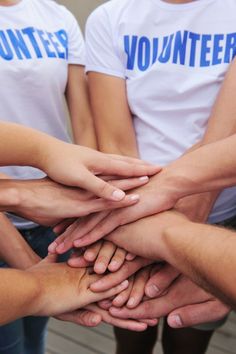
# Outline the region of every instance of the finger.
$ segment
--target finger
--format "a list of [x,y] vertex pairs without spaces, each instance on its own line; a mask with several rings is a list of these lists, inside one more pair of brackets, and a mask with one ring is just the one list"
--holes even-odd
[[74,243],[74,242],[78,237],[82,237],[88,232],[101,222],[101,220],[109,215],[110,211],[105,211],[98,213],[92,214],[81,219],[79,219],[66,230],[65,233],[55,240],[55,245],[54,242],[52,247],[54,247],[54,249],[56,244],[56,251],[58,254],[64,253],[74,246],[77,247]]
[[109,311],[111,315],[115,317],[120,318],[127,319],[125,318],[136,319],[148,318],[152,319],[157,317],[153,312],[153,308],[150,308],[155,305],[155,304],[151,302],[156,300],[150,300],[142,303],[134,309],[130,309],[126,307],[119,308],[113,306],[109,308]]
[[124,264],[117,272],[108,274],[92,284],[90,285],[91,290],[97,292],[104,291],[114,286],[119,284],[123,281],[127,279],[138,270],[143,267],[152,263],[152,261],[143,259],[139,257],[137,257],[134,261],[130,262],[126,261]]
[[154,298],[160,296],[171,284],[179,275],[179,271],[167,263],[166,265],[162,267],[159,271],[150,278],[146,285],[145,289],[145,293],[147,297]]
[[111,213],[106,217],[105,217],[97,224],[95,228],[92,229],[88,232],[79,237],[74,242],[75,247],[83,247],[93,243],[102,238],[106,235],[110,240],[110,236],[109,234],[118,227],[124,223],[124,219],[126,224],[130,220],[126,219],[129,208],[124,208],[122,209],[109,212]]
[[78,256],[80,257],[75,257],[71,258],[67,261],[68,265],[74,268],[86,268],[91,267],[93,266],[93,262],[89,262],[85,260],[83,256]]
[[63,233],[71,224],[75,222],[76,218],[68,218],[70,219],[66,219],[61,222],[55,226],[54,226],[53,230],[55,234],[59,235]]
[[98,306],[105,310],[108,310],[112,305],[113,298],[109,299],[106,299],[98,302]]
[[170,313],[167,318],[168,323],[170,327],[175,328],[179,328],[193,326],[205,323],[217,321],[224,318],[229,312],[229,307],[216,300],[212,300],[207,302],[186,306],[175,310]]
[[116,249],[116,246],[112,243],[108,241],[104,241],[103,245],[100,250],[97,258],[94,265],[94,269],[95,273],[99,274],[103,274],[107,269],[110,261]]
[[86,308],[92,311],[95,311],[102,316],[103,321],[106,322],[106,323],[117,327],[139,332],[143,331],[147,329],[147,324],[132,320],[122,320],[112,317],[109,313],[109,312],[102,310],[104,309],[98,308],[94,305],[90,305],[86,307]]
[[[59,236],[49,245],[48,250],[51,253],[56,253],[61,254],[72,248],[72,241],[71,243],[69,242],[71,233],[76,229],[79,223],[79,219],[78,219],[72,224]],[[67,239],[68,237],[68,243],[67,247],[70,247],[66,249],[64,242],[67,240]]]
[[57,254],[48,254],[47,257],[46,257],[40,262],[43,263],[48,263],[46,264],[56,263],[58,255],[57,257]]
[[147,176],[143,176],[138,178],[133,178],[118,180],[110,180],[109,183],[114,186],[125,191],[136,188],[140,186],[144,185],[149,182],[149,177]]
[[131,253],[127,253],[126,258],[127,261],[131,261],[135,259],[136,257],[137,256]]
[[142,319],[141,322],[144,323],[145,323],[149,326],[153,327],[157,325],[159,321],[158,319]]
[[114,202],[115,201],[110,201],[102,199],[92,199],[81,202],[81,209],[78,216],[85,216],[94,213],[106,210],[110,210],[115,209],[127,207],[136,204],[139,200],[140,198],[138,194],[128,194],[130,195],[125,196],[122,200]]
[[129,298],[131,293],[134,279],[134,277],[130,277],[129,280],[129,285],[127,289],[126,289],[122,292],[117,295],[112,302],[112,305],[116,307],[121,307],[125,305]]
[[100,324],[102,320],[102,316],[98,314],[88,310],[79,310],[69,313],[60,315],[56,317],[58,319],[64,321],[72,322],[76,324],[88,327],[95,327]]
[[73,241],[84,236],[85,235],[93,229],[105,218],[112,212],[110,211],[102,211],[104,212],[95,213],[82,218],[83,219],[80,219],[79,227],[76,228],[70,235],[73,240]]
[[145,293],[145,286],[149,278],[151,268],[150,267],[146,267],[146,268],[140,270],[135,274],[135,278],[132,289],[130,295],[130,297],[127,303],[127,307],[130,308],[134,308],[139,305],[142,300]]
[[[85,168],[80,168],[80,179],[79,177],[77,186],[91,192],[97,196],[104,199],[114,201],[121,201],[125,196],[125,192],[115,187],[96,176],[88,170]],[[111,173],[112,169],[112,166],[106,167],[104,165],[104,169],[100,172],[109,173]],[[117,165],[119,165],[119,163],[115,162],[115,164],[110,164],[114,166],[113,173],[116,174]],[[141,176],[146,175],[146,173],[141,175]],[[125,174],[125,176],[129,176],[130,175]],[[124,169],[123,163],[120,164],[123,166]],[[142,170],[143,172],[143,167]]]
[[161,167],[159,166],[151,165],[146,162],[136,159],[125,156],[113,155],[112,154],[105,156],[108,158],[104,161],[103,166],[100,166],[98,170],[95,165],[93,167],[96,172],[97,169],[100,174],[107,175],[107,174],[127,177],[148,176],[153,175],[161,171]]
[[129,285],[129,281],[127,280],[124,281],[118,285],[106,291],[98,293],[95,293],[91,291],[91,301],[89,302],[96,302],[100,301],[104,299],[107,299],[116,295],[122,292],[126,289],[127,289]]
[[103,244],[103,241],[98,241],[100,242],[95,243],[88,247],[84,253],[84,257],[86,261],[90,262],[94,262],[96,259]]
[[117,247],[119,248],[116,248],[115,254],[114,254],[108,267],[108,270],[111,272],[115,272],[119,269],[120,269],[123,264],[125,261],[126,251],[124,249]]

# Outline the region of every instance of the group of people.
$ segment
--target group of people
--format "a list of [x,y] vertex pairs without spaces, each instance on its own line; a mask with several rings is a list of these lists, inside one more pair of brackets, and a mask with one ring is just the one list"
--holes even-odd
[[[0,254],[1,260],[0,354],[44,354],[48,315],[87,326],[94,326],[104,321],[115,326],[117,354],[151,354],[157,337],[159,318],[165,318],[162,340],[164,354],[204,354],[215,329],[224,324],[231,309],[236,307],[236,289],[234,280],[236,211],[236,181],[234,148],[236,144],[236,106],[234,96],[236,89],[236,10],[236,0],[111,0],[98,7],[90,16],[86,24],[85,44],[77,21],[67,9],[51,0],[0,0],[0,55],[1,95],[0,118],[0,178]],[[65,100],[71,117],[72,139],[68,132]]]

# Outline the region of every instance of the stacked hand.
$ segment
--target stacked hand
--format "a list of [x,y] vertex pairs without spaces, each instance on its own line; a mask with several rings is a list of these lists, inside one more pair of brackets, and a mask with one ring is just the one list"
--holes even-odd
[[[105,291],[125,280],[129,279],[129,286],[119,294],[88,309],[101,315],[100,319],[110,322],[118,318],[124,320],[134,319],[148,325],[155,325],[160,317],[167,316],[169,324],[173,327],[180,327],[194,325],[204,322],[210,322],[224,317],[230,309],[225,305],[182,275],[168,263],[171,257],[165,244],[165,231],[168,227],[180,224],[184,225],[190,222],[187,217],[175,210],[163,211],[176,205],[176,209],[182,211],[193,220],[205,221],[216,196],[210,196],[201,209],[201,215],[196,215],[203,197],[195,196],[191,198],[187,198],[176,204],[176,200],[163,190],[158,190],[158,175],[151,178],[149,183],[131,192],[140,195],[140,200],[138,204],[122,208],[118,210],[95,213],[71,224],[67,230],[59,236],[49,248],[50,252],[63,253],[73,247],[82,249],[82,253],[78,256],[74,256],[69,262],[70,266],[76,267],[93,266],[96,273],[101,274],[108,273],[89,287],[94,292]],[[83,312],[78,316],[83,316],[83,324],[89,322],[91,312]]]

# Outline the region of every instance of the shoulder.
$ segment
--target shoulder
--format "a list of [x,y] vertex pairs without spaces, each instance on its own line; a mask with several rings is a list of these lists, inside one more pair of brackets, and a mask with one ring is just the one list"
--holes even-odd
[[92,12],[88,18],[87,23],[88,24],[98,21],[99,22],[101,22],[106,19],[106,20],[110,20],[113,22],[116,17],[118,16],[129,7],[132,2],[133,4],[135,0],[111,0],[99,6]]
[[64,22],[74,22],[75,20],[75,18],[73,14],[63,5],[57,3],[56,1],[52,0],[30,0],[33,5],[50,14],[52,17],[55,16],[59,19],[60,19]]

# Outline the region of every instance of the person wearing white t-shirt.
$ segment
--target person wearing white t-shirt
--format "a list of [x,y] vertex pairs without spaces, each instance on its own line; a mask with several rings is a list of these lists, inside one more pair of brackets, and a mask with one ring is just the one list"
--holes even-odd
[[[125,155],[138,156],[153,163],[158,163],[164,166],[176,159],[196,144],[203,144],[223,138],[235,132],[233,121],[225,117],[224,122],[220,110],[214,117],[205,134],[212,107],[228,67],[236,53],[236,4],[234,0],[200,0],[192,1],[181,0],[177,1],[153,0],[113,0],[99,7],[88,19],[86,33],[86,69],[88,73],[93,108],[100,150],[107,152],[121,153]],[[219,192],[188,198],[178,203],[178,209],[194,220],[205,222],[210,214],[209,222],[229,224],[236,213],[235,197],[236,189],[230,188],[222,192],[217,199]],[[204,353],[214,329],[220,324],[218,323],[199,328],[205,331],[190,328],[176,332],[165,325],[163,341],[165,353],[197,354]],[[143,336],[118,332],[118,354],[148,354],[152,352],[156,331],[152,329]],[[153,200],[153,208],[146,206],[152,214],[156,208]]]
[[[18,123],[34,128],[67,142],[70,141],[67,126],[67,116],[65,108],[65,97],[71,119],[74,142],[96,148],[96,141],[87,96],[84,72],[84,44],[82,35],[77,22],[73,15],[64,7],[51,0],[6,0],[0,2],[0,14],[1,18],[0,33],[0,73],[1,81],[0,94],[1,98],[0,113],[1,120]],[[44,343],[47,318],[26,318],[0,328],[0,352],[10,354],[42,354],[44,350]],[[55,235],[51,228],[43,227],[24,219],[10,215],[11,220],[32,248],[40,257],[44,257],[47,253],[48,244],[54,239]],[[23,179],[32,179],[44,177],[42,172],[30,167],[13,167],[5,167],[0,170],[12,178]],[[5,266],[5,262],[1,262],[1,266]],[[27,257],[25,253],[22,257]]]

